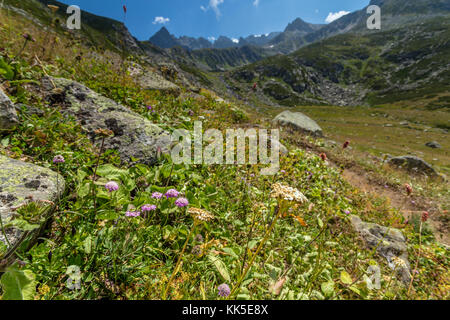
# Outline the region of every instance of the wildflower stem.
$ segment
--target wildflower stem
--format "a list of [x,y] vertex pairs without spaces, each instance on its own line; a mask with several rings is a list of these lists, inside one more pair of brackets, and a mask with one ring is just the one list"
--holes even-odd
[[413,270],[410,283],[408,289],[407,295],[410,296],[410,292],[414,281],[416,272],[414,271],[418,270],[418,266],[421,254],[422,240],[422,236],[421,238],[422,232],[423,222],[421,219],[419,230],[419,246],[416,264],[415,263],[415,267]]
[[183,247],[174,270],[169,280],[163,293],[162,300],[166,300],[167,294],[171,284],[175,276],[178,272],[182,259],[184,253],[186,249],[190,239],[192,235],[193,234],[197,224],[197,220],[194,220],[194,224],[189,233]]
[[11,245],[7,236],[6,231],[4,227],[3,220],[2,221],[1,212],[0,215],[0,224],[2,232],[5,238],[6,244],[7,242],[8,247],[12,246]]
[[104,147],[105,137],[102,137],[102,141],[99,153],[97,159],[96,165],[94,169],[93,180],[93,194],[94,200],[93,198],[94,206],[94,211],[95,213],[97,208],[96,195],[96,187],[95,182],[97,175],[97,171],[102,153],[103,147]]
[[235,286],[233,288],[229,296],[230,297],[231,297],[236,293],[237,293],[240,288],[240,286],[245,278],[247,274],[254,262],[257,256],[268,239],[279,217],[280,217],[283,210],[280,209],[280,206],[277,206],[278,210],[276,213],[275,217],[272,222],[263,239],[260,243],[257,249],[253,255],[252,258],[242,274],[239,280]]

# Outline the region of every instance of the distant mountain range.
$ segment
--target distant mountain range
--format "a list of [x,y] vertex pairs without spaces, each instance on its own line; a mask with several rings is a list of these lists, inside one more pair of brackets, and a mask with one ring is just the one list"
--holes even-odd
[[[440,109],[450,107],[450,0],[372,0],[370,4],[380,5],[382,12],[382,30],[368,30],[366,24],[368,16],[366,8],[350,13],[327,25],[316,25],[307,23],[299,18],[289,24],[284,31],[271,33],[267,35],[255,35],[235,40],[222,36],[213,43],[203,38],[175,37],[164,27],[148,41],[139,41],[132,36],[124,24],[115,20],[94,15],[83,11],[82,29],[73,35],[86,45],[94,47],[101,51],[109,50],[141,57],[154,66],[169,64],[194,81],[199,81],[214,90],[220,90],[224,87],[234,96],[253,103],[293,106],[305,104],[312,105],[322,104],[343,105],[379,104],[426,98],[425,107]],[[46,5],[51,4],[60,6],[61,18],[67,6],[55,0],[5,0],[5,5],[19,14],[28,16],[42,26],[50,25],[52,17]],[[210,79],[220,79],[220,85]],[[258,86],[256,91],[252,88],[255,82]],[[221,72],[213,75],[210,71]]]
[[[448,102],[450,89],[450,0],[372,0],[370,4],[380,5],[382,14],[381,30],[369,30],[366,23],[368,16],[366,8],[349,14],[315,31],[307,33],[290,42],[301,48],[294,52],[269,57],[226,73],[227,84],[240,97],[254,101],[258,100],[265,104],[272,104],[289,106],[326,104],[341,105],[384,104],[427,97],[426,108],[443,109],[450,106]],[[255,81],[260,89],[256,94],[252,89]],[[284,41],[284,46],[289,45],[289,41]],[[289,52],[289,46],[284,48]]]
[[298,47],[292,42],[297,42],[303,37],[324,27],[326,25],[308,23],[298,18],[289,24],[283,32],[275,32],[259,35],[251,35],[245,38],[233,39],[225,36],[221,36],[214,41],[210,41],[202,37],[196,38],[185,36],[178,38],[171,34],[166,27],[163,27],[149,39],[149,42],[163,49],[169,49],[179,46],[189,50],[210,49],[223,49],[243,47],[248,45],[277,50],[276,47],[283,47],[282,51],[289,50],[294,51]]

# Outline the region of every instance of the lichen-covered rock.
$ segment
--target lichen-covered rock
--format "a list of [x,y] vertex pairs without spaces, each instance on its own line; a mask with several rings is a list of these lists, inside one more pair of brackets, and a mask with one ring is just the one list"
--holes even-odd
[[12,102],[11,101],[2,90],[0,87],[0,132],[4,130],[10,130],[14,128],[18,123],[19,122],[15,108]]
[[313,120],[302,113],[296,112],[285,111],[280,114],[272,121],[283,126],[290,126],[295,130],[299,131],[316,136],[322,136],[323,132],[319,125]]
[[413,173],[418,174],[424,174],[431,177],[436,177],[439,175],[434,168],[424,160],[414,156],[403,156],[399,157],[390,158],[388,161],[390,164],[401,168]]
[[[4,223],[10,219],[14,212],[11,208],[16,208],[24,204],[28,199],[33,200],[41,200],[54,201],[65,190],[65,182],[63,177],[52,170],[28,163],[16,160],[0,155],[0,215]],[[16,229],[8,229],[6,233],[11,244],[15,243],[21,235],[21,231]],[[3,234],[0,232],[0,241],[6,242]]]
[[79,121],[89,137],[99,143],[99,138],[95,136],[95,131],[99,129],[108,129],[115,133],[113,137],[106,138],[104,148],[118,150],[122,161],[129,163],[135,158],[138,162],[149,164],[153,163],[156,158],[159,151],[164,152],[168,152],[171,141],[170,135],[162,129],[145,118],[123,106],[95,92],[83,85],[74,81],[60,78],[51,78],[56,87],[55,90],[49,78],[43,78],[43,87],[47,90],[49,102],[55,105],[60,105],[64,113],[72,115]]
[[352,215],[351,217],[351,222],[354,228],[364,240],[368,248],[372,249],[376,248],[377,253],[381,256],[387,259],[389,266],[394,270],[396,270],[397,274],[403,283],[410,284],[411,276],[405,237],[399,229],[384,227],[373,223],[363,222],[358,216]]

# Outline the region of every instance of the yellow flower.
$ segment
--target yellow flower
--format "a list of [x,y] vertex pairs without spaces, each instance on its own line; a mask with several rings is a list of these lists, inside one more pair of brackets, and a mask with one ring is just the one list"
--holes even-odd
[[281,198],[288,201],[293,201],[299,203],[303,203],[308,202],[308,200],[298,189],[283,185],[279,183],[275,183],[272,187],[271,197],[274,198]]

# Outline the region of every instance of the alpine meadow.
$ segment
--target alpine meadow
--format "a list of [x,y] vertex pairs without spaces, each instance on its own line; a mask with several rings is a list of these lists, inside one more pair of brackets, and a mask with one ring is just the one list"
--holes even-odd
[[[0,0],[0,300],[260,300],[450,300],[450,182],[450,0],[409,0],[295,1],[297,9],[303,3],[306,10],[294,10],[290,0],[188,1],[92,1]],[[217,316],[223,311],[213,305],[186,303],[178,314]],[[262,302],[238,310],[263,316],[272,312]],[[271,10],[272,19],[261,18]],[[287,20],[286,11],[297,18]]]

